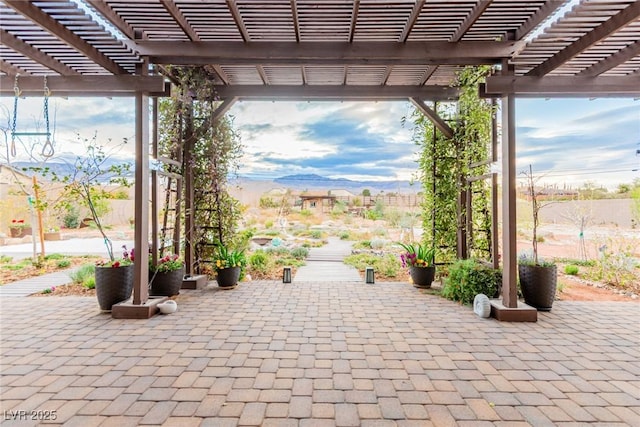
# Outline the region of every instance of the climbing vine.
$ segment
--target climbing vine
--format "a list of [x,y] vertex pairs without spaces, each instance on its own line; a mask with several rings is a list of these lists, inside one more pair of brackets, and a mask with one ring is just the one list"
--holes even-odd
[[[201,265],[211,259],[216,246],[222,245],[229,248],[234,248],[242,244],[236,231],[241,215],[240,203],[229,193],[229,178],[237,172],[242,150],[239,135],[234,129],[232,118],[225,115],[215,118],[214,113],[221,103],[215,91],[215,77],[204,67],[169,67],[164,70],[178,85],[178,89],[171,97],[161,101],[159,123],[160,134],[159,143],[159,153],[175,158],[180,154],[183,161],[183,168],[190,168],[193,175],[194,201],[193,222],[195,226],[194,237],[196,258]],[[181,149],[191,149],[190,153],[179,153]]]
[[[492,116],[496,108],[478,96],[478,85],[490,71],[490,67],[469,67],[458,73],[454,83],[460,90],[460,97],[457,104],[436,104],[432,107],[453,129],[453,138],[447,138],[417,109],[412,114],[414,129],[413,140],[420,148],[418,177],[422,185],[423,197],[423,243],[436,248],[436,260],[440,263],[451,263],[457,256],[458,234],[461,229],[466,237],[466,244],[469,249],[468,256],[489,258],[490,253],[490,187],[484,179],[470,180],[469,178],[485,175],[489,172],[489,165],[485,161],[490,158]],[[471,218],[467,217],[465,197],[471,199]]]

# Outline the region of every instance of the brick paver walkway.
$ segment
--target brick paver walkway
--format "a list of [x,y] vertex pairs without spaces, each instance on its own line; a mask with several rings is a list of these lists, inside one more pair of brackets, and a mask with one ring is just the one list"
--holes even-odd
[[94,298],[77,297],[20,298],[0,299],[1,341],[1,425],[37,425],[36,421],[13,422],[8,419],[23,411],[31,418],[55,410],[56,422],[71,426],[181,425],[186,426],[458,426],[640,425],[640,364],[639,305],[634,303],[608,303],[556,302],[551,313],[539,313],[538,323],[504,323],[476,317],[471,309],[423,292],[407,284],[319,283],[288,284],[255,281],[226,292],[212,288],[184,292],[178,296],[178,312],[145,320],[116,320],[100,312]]

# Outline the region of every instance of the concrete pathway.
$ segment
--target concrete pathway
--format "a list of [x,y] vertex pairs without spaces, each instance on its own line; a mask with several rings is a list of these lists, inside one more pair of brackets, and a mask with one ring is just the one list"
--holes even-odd
[[69,270],[60,271],[13,282],[0,286],[0,298],[9,297],[24,297],[41,291],[54,286],[58,286],[68,284],[72,282],[70,275],[76,269],[67,269]]
[[328,237],[328,244],[321,247],[311,248],[305,261],[306,265],[298,268],[292,282],[311,282],[321,280],[327,282],[359,282],[363,281],[358,271],[354,268],[343,263],[344,258],[351,254],[351,242],[342,240],[336,237]]
[[[216,287],[180,292],[177,313],[140,320],[118,320],[100,312],[94,297],[57,297],[0,299],[0,371],[2,386],[0,413],[3,426],[63,425],[68,426],[251,426],[274,427],[348,426],[376,427],[483,426],[637,426],[640,419],[640,337],[637,332],[640,311],[637,303],[557,301],[550,313],[540,313],[537,324],[504,323],[475,316],[472,309],[427,293],[404,283],[355,283],[254,281],[240,284],[235,290],[218,291]],[[54,417],[52,421],[31,420],[31,415]]]

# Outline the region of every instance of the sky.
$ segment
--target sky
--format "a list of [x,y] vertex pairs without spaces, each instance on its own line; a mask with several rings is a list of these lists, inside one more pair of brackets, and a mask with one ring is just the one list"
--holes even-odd
[[[295,174],[316,174],[327,177],[360,180],[410,180],[415,174],[418,147],[412,142],[412,128],[410,124],[402,125],[402,117],[410,116],[413,107],[407,102],[291,102],[246,101],[236,103],[229,111],[241,136],[244,151],[239,176],[265,180]],[[640,176],[640,133],[640,100],[604,98],[600,99],[518,99],[516,103],[517,172],[524,171],[531,164],[541,183],[577,188],[588,182],[614,189],[621,183],[630,183]],[[56,153],[49,161],[54,162],[56,157],[80,154],[83,148],[76,143],[76,134],[88,139],[96,132],[100,143],[130,141],[115,157],[133,159],[134,121],[134,102],[132,98],[54,98],[50,99],[49,109]],[[5,132],[4,141],[0,140],[0,158],[2,162],[23,160],[31,145],[36,145],[36,153],[43,142],[41,138],[20,137],[17,141],[17,157],[11,157],[8,150],[14,98],[0,98],[0,128]],[[18,99],[17,132],[32,131],[44,127],[43,98]]]

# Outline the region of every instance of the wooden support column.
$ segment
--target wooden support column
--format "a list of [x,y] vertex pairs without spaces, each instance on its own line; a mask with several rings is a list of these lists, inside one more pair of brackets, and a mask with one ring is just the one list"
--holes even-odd
[[517,300],[517,235],[516,212],[516,173],[515,166],[516,162],[515,113],[515,98],[512,94],[502,98],[502,219],[503,278],[502,283],[502,300],[491,300],[491,316],[501,321],[528,322],[537,322],[537,310]]
[[[135,97],[135,168],[134,177],[135,181],[134,244],[135,251],[134,270],[134,286],[132,299],[116,304],[112,308],[112,317],[122,319],[143,319],[150,318],[158,312],[157,304],[164,301],[166,297],[155,298],[149,299],[148,287],[149,281],[148,271],[149,267],[149,227],[150,205],[150,190],[149,179],[150,175],[149,156],[149,95],[145,92],[136,92]],[[146,75],[146,62],[139,66],[137,71],[142,75]],[[158,128],[156,122],[153,127]]]
[[149,161],[148,157],[149,149],[149,98],[148,94],[137,92],[135,98],[135,113],[136,117],[135,150],[135,226],[134,239],[135,255],[135,268],[133,298],[133,305],[142,305],[148,300],[148,293],[149,221]]
[[507,94],[502,100],[502,216],[503,224],[502,228],[503,268],[502,298],[504,306],[511,308],[517,307],[517,244],[516,215],[516,174],[515,119],[515,97]]

